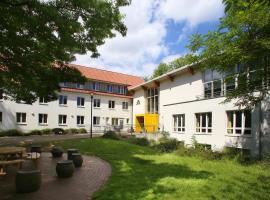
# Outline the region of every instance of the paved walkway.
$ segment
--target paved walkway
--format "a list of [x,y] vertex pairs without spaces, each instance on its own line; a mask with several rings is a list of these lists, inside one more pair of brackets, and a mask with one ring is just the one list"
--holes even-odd
[[99,158],[90,156],[83,156],[84,160],[82,168],[75,168],[74,174],[71,178],[63,179],[59,179],[56,175],[55,169],[57,161],[62,159],[66,159],[66,154],[61,158],[52,158],[49,153],[42,153],[42,157],[38,160],[38,167],[42,173],[42,181],[41,188],[37,192],[22,194],[17,194],[15,191],[15,180],[14,176],[8,175],[9,176],[0,177],[0,199],[3,200],[70,200],[83,200],[90,199],[95,192],[107,181],[111,173],[111,168],[109,164]]
[[[22,143],[36,143],[53,141],[62,140],[75,139],[90,138],[90,134],[67,134],[65,135],[50,135],[34,136],[26,136],[8,137],[0,137],[0,146],[18,145]],[[101,136],[101,134],[93,134],[93,137],[97,137]]]

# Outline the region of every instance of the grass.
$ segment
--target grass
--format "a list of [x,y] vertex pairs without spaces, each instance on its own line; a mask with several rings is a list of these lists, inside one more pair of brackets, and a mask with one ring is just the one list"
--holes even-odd
[[112,174],[110,178],[103,188],[95,194],[93,199],[132,200],[144,199],[167,200],[181,199],[196,200],[216,200],[220,199],[233,200],[237,199],[248,200],[269,200],[270,196],[270,168],[260,164],[243,165],[231,160],[225,160],[213,161],[205,160],[195,157],[181,157],[173,153],[167,154],[158,153],[151,148],[139,146],[122,141],[106,139],[95,139],[91,140],[86,139],[82,140],[74,140],[55,142],[61,145],[65,148],[78,148],[81,152],[85,154],[98,156],[110,163],[112,167]]

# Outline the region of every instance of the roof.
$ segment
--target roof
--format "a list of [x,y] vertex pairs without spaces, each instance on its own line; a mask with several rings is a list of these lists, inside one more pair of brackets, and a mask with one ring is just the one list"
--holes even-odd
[[100,95],[109,96],[124,98],[128,98],[132,99],[133,97],[134,96],[127,95],[123,95],[119,94],[109,93],[97,91],[93,91],[80,89],[68,88],[61,88],[61,91],[68,92],[74,92],[86,94]]
[[161,82],[165,80],[172,79],[177,76],[184,73],[188,72],[192,74],[194,73],[193,69],[196,65],[196,63],[192,63],[194,64],[186,65],[184,66],[179,68],[166,73],[167,74],[164,74],[148,81],[135,86],[128,89],[133,90],[137,90],[143,87],[151,86],[152,85],[156,85],[157,82]]
[[134,87],[143,83],[144,81],[144,79],[142,77],[130,75],[127,74],[110,71],[105,70],[96,68],[83,66],[74,64],[70,64],[68,65],[77,69],[87,78],[91,80],[95,80],[99,81],[112,83],[126,85],[128,86],[128,88]]

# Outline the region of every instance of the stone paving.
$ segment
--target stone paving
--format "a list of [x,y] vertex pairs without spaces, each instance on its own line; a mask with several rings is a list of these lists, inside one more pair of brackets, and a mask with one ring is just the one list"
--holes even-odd
[[9,175],[0,177],[0,199],[3,200],[70,200],[82,200],[91,199],[92,195],[100,188],[101,188],[108,179],[111,173],[111,168],[109,164],[103,160],[97,157],[89,156],[83,156],[84,161],[82,168],[75,168],[75,171],[72,177],[70,178],[61,179],[57,177],[55,169],[57,161],[67,158],[65,153],[62,158],[52,158],[50,153],[42,153],[41,158],[37,162],[38,167],[41,171],[42,175],[42,183],[40,188],[37,192],[21,194],[17,194],[15,191],[15,175]]

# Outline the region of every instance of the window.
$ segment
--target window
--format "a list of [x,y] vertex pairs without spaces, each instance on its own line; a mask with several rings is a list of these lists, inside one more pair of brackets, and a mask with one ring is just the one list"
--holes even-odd
[[79,83],[76,83],[76,88],[81,89],[85,88],[84,87],[84,85]]
[[17,112],[16,115],[16,120],[18,124],[22,124],[26,123],[26,113]]
[[129,124],[129,118],[126,119],[126,124]]
[[245,135],[250,135],[251,133],[251,113],[249,110],[245,110],[241,111],[242,110],[239,110],[235,111],[227,111],[227,132],[228,134]]
[[185,115],[183,114],[179,114],[181,115],[173,115],[173,123],[174,131],[176,132],[180,132],[184,133],[185,131]]
[[101,90],[100,89],[100,83],[98,82],[93,82],[93,89],[97,91]]
[[212,131],[212,113],[208,112],[210,113],[197,113],[195,114],[196,120],[196,132],[199,133],[211,133]]
[[109,100],[109,106],[108,104],[109,108],[114,109],[115,107],[115,101]]
[[48,100],[46,98],[42,97],[40,97],[39,100],[39,104],[48,104]]
[[59,105],[67,105],[67,96],[61,95],[59,97]]
[[2,112],[0,112],[0,123],[2,123]]
[[100,117],[94,116],[93,119],[93,125],[100,125]]
[[77,106],[80,107],[84,107],[85,103],[85,99],[82,97],[77,97]]
[[158,97],[158,89],[156,88],[149,88],[147,91],[147,112],[150,113],[158,113],[158,106],[159,108],[158,102],[159,104]]
[[46,114],[39,114],[39,124],[46,124],[48,123],[47,119],[48,121],[48,115]]
[[96,108],[100,108],[100,99],[94,99],[94,107]]
[[107,92],[108,92],[112,93],[113,91],[113,86],[111,85],[107,85]]
[[67,123],[67,115],[59,115],[59,123],[58,121],[59,125],[66,125]]
[[4,90],[0,89],[0,100],[3,100],[3,91]]
[[122,109],[127,110],[128,108],[128,102],[122,102]]
[[84,125],[84,116],[77,116],[77,125]]
[[125,94],[125,87],[123,86],[118,86],[118,93],[123,94]]
[[223,81],[221,73],[218,72],[214,70],[206,70],[204,73],[204,78],[203,76],[204,84],[204,97],[206,98],[210,98],[223,96]]
[[118,118],[112,118],[112,124],[113,126],[117,126],[118,124]]

